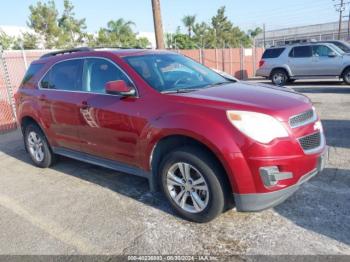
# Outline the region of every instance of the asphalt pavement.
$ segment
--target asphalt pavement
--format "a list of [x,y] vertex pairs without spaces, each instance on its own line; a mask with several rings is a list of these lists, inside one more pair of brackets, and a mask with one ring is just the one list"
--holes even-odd
[[322,119],[329,147],[329,159],[324,172],[303,185],[299,191],[285,202],[277,207],[258,213],[239,213],[234,210],[227,212],[209,224],[196,224],[185,221],[175,215],[161,193],[150,194],[146,180],[65,158],[49,169],[42,169],[34,167],[24,149],[19,131],[0,135],[0,254],[39,255],[104,254],[108,255],[135,254],[221,255],[276,254],[350,254],[350,87],[337,82],[322,81],[318,82],[297,82],[289,87],[304,93],[311,98]]

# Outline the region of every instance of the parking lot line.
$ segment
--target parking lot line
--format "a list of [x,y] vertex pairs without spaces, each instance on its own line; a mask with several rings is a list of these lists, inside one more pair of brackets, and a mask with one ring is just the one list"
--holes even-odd
[[0,194],[0,205],[11,211],[29,222],[34,226],[39,228],[51,236],[59,240],[68,245],[75,247],[79,253],[84,254],[93,254],[104,253],[99,247],[92,244],[87,240],[83,238],[76,233],[52,221],[50,221],[41,216],[37,215],[21,206],[18,202],[4,195]]

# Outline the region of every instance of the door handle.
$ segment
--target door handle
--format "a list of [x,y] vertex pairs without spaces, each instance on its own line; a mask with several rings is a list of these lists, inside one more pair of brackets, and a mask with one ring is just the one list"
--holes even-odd
[[81,109],[88,109],[90,107],[87,101],[82,101],[81,104],[80,108],[81,106]]

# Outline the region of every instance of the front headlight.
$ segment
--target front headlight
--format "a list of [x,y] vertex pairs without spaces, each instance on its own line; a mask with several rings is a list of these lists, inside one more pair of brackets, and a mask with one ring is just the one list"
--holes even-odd
[[235,111],[227,111],[227,116],[230,122],[240,131],[249,137],[259,142],[267,144],[276,138],[288,137],[287,131],[282,124],[282,123],[273,117],[265,114],[247,111]]

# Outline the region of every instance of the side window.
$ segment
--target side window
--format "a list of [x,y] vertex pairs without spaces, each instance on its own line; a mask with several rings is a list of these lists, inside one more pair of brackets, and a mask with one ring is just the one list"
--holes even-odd
[[312,50],[311,46],[297,46],[299,47],[294,47],[291,51],[289,55],[289,57],[300,58],[305,58],[312,57]]
[[111,81],[124,80],[127,84],[132,85],[130,81],[126,75],[115,65],[111,62],[107,60],[98,58],[89,58],[85,59],[84,68],[83,87],[84,91],[88,92],[99,93],[105,93],[105,84]]
[[328,57],[329,55],[332,51],[329,47],[322,45],[316,45],[314,46],[313,47],[313,56],[320,57]]
[[71,60],[60,62],[53,66],[41,81],[41,88],[61,90],[74,91],[82,91],[82,79],[83,59],[74,59],[76,60]]
[[24,77],[22,81],[22,85],[24,85],[31,81],[32,78],[41,70],[44,65],[45,64],[31,64]]
[[267,49],[264,53],[262,57],[263,59],[272,58],[277,58],[282,54],[285,49],[286,48],[274,48],[270,49]]

